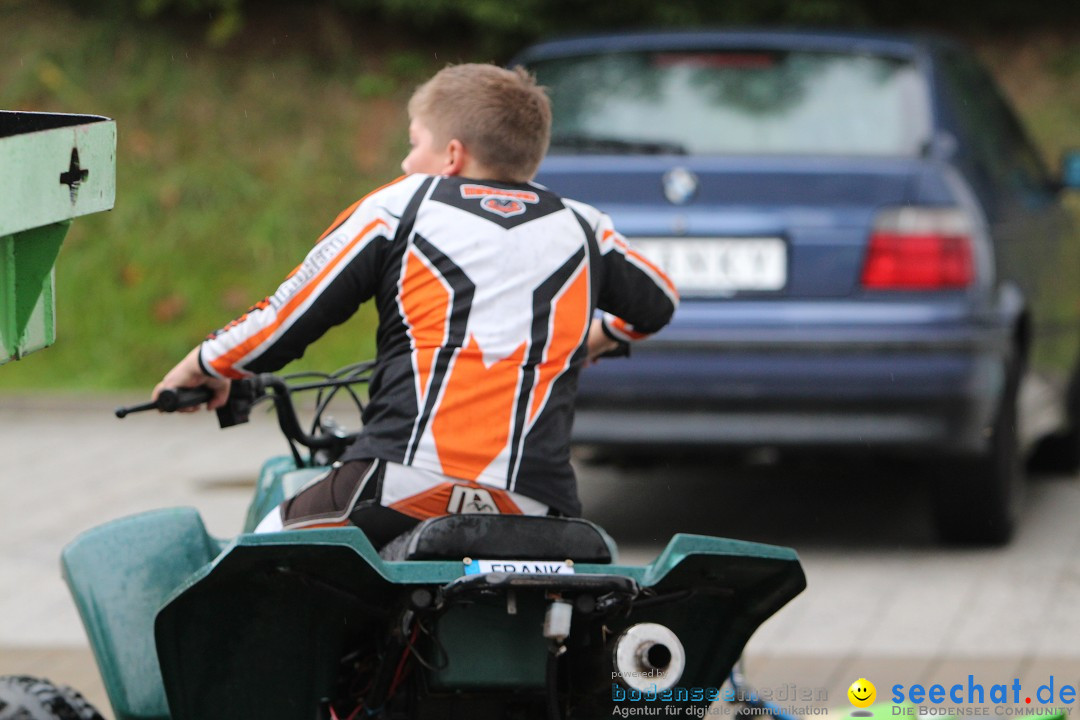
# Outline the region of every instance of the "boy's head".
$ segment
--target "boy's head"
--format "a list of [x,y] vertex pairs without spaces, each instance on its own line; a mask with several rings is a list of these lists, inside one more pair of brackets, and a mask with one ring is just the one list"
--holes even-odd
[[409,103],[411,153],[402,164],[406,172],[441,173],[443,169],[432,167],[442,159],[449,158],[453,149],[464,150],[476,166],[488,175],[487,179],[521,182],[532,179],[547,149],[550,135],[551,113],[547,96],[523,68],[510,70],[487,64],[462,64],[444,68],[416,90]]

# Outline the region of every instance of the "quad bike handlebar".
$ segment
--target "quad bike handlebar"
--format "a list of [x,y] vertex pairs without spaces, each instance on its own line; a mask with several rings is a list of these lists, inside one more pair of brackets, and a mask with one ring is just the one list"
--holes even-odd
[[[220,427],[225,428],[248,422],[251,410],[259,402],[271,401],[275,407],[279,426],[288,443],[298,467],[329,464],[335,461],[357,437],[359,433],[349,433],[328,416],[324,418],[324,412],[335,395],[344,390],[362,417],[364,402],[352,387],[370,382],[376,361],[369,360],[344,367],[331,373],[299,373],[281,376],[264,373],[232,381],[227,403],[216,410]],[[190,388],[169,388],[161,390],[156,401],[115,409],[116,417],[123,418],[132,413],[154,410],[170,413],[204,404],[213,397],[213,391],[205,386]],[[317,395],[310,433],[304,430],[292,399],[293,393],[315,391]],[[598,357],[604,358],[629,355],[628,343],[620,343],[618,347]],[[303,459],[297,445],[308,448],[308,459]],[[303,378],[317,378],[309,382],[297,382]]]
[[[325,464],[336,459],[357,436],[341,427],[324,413],[333,397],[344,390],[359,412],[363,412],[364,402],[352,387],[369,382],[375,362],[369,361],[347,367],[330,374],[303,373],[285,376],[266,373],[232,381],[227,403],[216,411],[220,427],[225,428],[248,422],[252,408],[257,404],[268,401],[274,404],[280,429],[287,440],[298,465]],[[154,410],[170,413],[204,404],[213,397],[213,391],[205,385],[193,388],[169,388],[162,390],[155,401],[116,409],[115,416],[122,419],[132,413]],[[310,431],[304,431],[292,397],[296,392],[317,392],[314,416]],[[307,460],[302,459],[297,445],[307,448],[311,455]],[[296,382],[305,376],[318,378],[310,382]]]

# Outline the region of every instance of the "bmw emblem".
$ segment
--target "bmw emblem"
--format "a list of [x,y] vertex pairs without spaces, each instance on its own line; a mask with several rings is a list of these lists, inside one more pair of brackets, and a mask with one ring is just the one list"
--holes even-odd
[[693,172],[683,167],[675,167],[663,175],[663,188],[665,196],[672,204],[683,205],[689,202],[695,195],[699,186],[699,180]]

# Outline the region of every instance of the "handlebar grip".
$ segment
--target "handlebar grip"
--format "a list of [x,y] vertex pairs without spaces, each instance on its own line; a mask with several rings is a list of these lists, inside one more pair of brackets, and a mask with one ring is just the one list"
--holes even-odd
[[211,400],[214,393],[210,388],[203,386],[192,388],[175,388],[163,389],[158,396],[156,405],[158,409],[164,412],[174,412],[180,409],[201,405]]

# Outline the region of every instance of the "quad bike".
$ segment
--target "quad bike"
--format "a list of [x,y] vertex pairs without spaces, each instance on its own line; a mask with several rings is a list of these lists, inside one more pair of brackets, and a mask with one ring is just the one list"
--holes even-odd
[[[253,406],[271,401],[291,453],[264,463],[243,533],[227,541],[209,536],[194,508],[163,509],[117,520],[82,534],[63,550],[62,568],[82,618],[117,720],[434,718],[599,718],[634,712],[701,715],[734,680],[741,651],[755,629],[806,586],[796,553],[788,548],[678,533],[652,563],[642,566],[619,565],[613,540],[598,527],[581,519],[476,513],[432,518],[377,551],[357,527],[252,534],[256,522],[326,469],[353,439],[325,412],[335,394],[363,405],[355,386],[370,379],[371,362],[319,377],[262,375],[234,383],[228,405],[217,412],[222,428],[247,421]],[[76,693],[27,678],[0,678],[0,718],[99,718]],[[119,416],[147,408],[170,411],[206,402],[206,390],[165,391],[155,403],[117,410]],[[306,390],[317,393],[311,431],[303,430],[291,397]],[[26,684],[39,682],[38,704]]]

